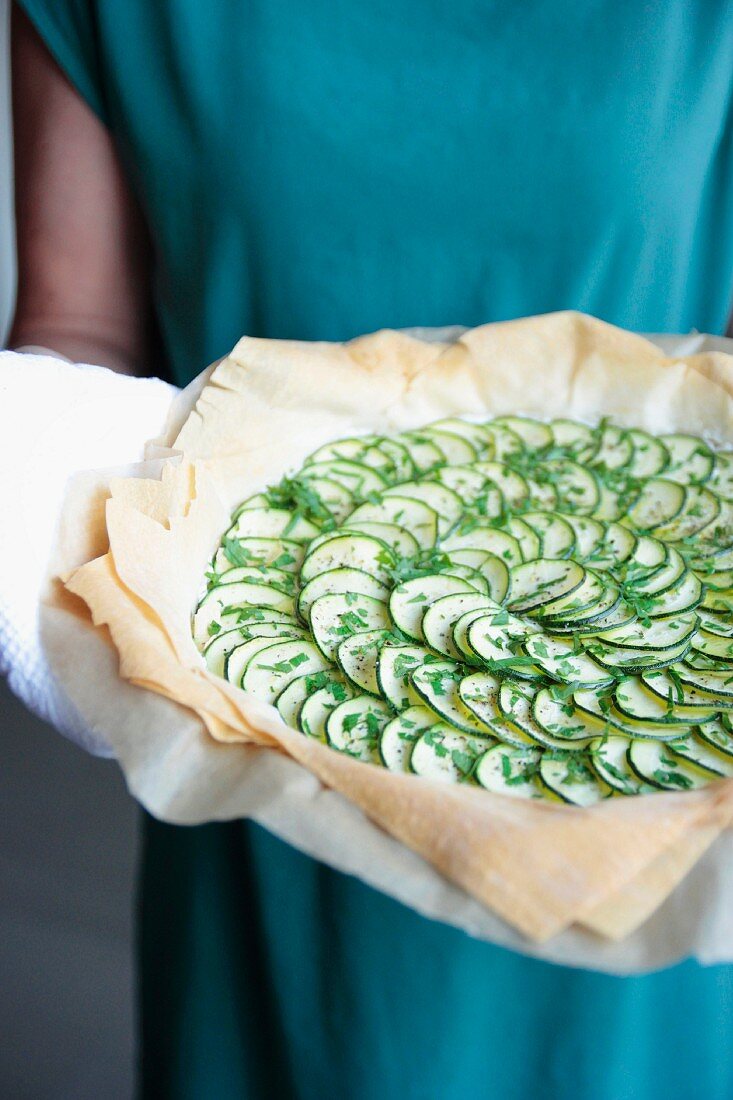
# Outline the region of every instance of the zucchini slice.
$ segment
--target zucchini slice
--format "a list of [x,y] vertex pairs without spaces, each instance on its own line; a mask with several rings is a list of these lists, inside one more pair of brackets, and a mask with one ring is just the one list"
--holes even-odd
[[614,704],[612,696],[599,693],[592,689],[576,691],[573,697],[577,707],[582,711],[604,723],[604,733],[622,733],[631,738],[650,739],[664,741],[670,741],[682,736],[686,736],[691,730],[691,726],[678,723],[653,722],[628,717]]
[[307,483],[308,490],[317,496],[320,503],[337,523],[341,522],[352,512],[356,502],[355,495],[347,486],[340,482],[324,476],[311,478],[304,476],[303,480]]
[[377,658],[376,673],[380,694],[399,712],[410,705],[410,676],[417,668],[431,660],[438,660],[427,649],[419,645],[405,645],[385,644],[380,650]]
[[529,492],[528,503],[533,510],[546,511],[559,510],[559,502],[558,493],[552,482],[544,478],[544,470],[537,473],[543,475],[536,478],[525,476]]
[[384,543],[392,550],[396,557],[410,558],[418,555],[420,546],[413,534],[405,527],[396,524],[354,520],[353,512],[349,519],[348,528],[350,532],[366,534]]
[[250,627],[267,623],[277,623],[301,630],[302,625],[294,615],[261,606],[241,605],[243,606],[224,607],[220,616],[210,623],[203,637],[195,639],[200,648],[207,645],[209,640],[233,629],[248,630],[250,638],[255,636],[251,631]]
[[365,522],[390,524],[408,529],[421,548],[426,549],[433,547],[437,539],[438,527],[438,514],[422,501],[396,494],[388,497],[383,497],[377,502],[366,502],[354,510],[349,518],[349,524]]
[[685,502],[682,510],[676,517],[664,525],[656,528],[655,533],[657,537],[676,542],[682,542],[691,538],[714,523],[721,510],[719,498],[705,487],[691,485],[685,489]]
[[506,563],[509,567],[520,564],[523,560],[521,549],[518,541],[509,532],[481,524],[477,524],[462,534],[453,532],[441,542],[441,548],[447,553],[465,549],[482,550],[492,553]]
[[[598,639],[617,648],[646,649],[674,649],[690,638],[696,631],[698,620],[694,612],[668,618],[659,618],[644,625],[640,620],[596,634]],[[731,656],[733,656],[733,645],[731,645]]]
[[704,592],[704,596],[700,606],[710,610],[730,615],[733,611],[733,589],[721,591],[711,589]]
[[534,692],[506,679],[501,685],[498,696],[499,709],[506,720],[515,726],[537,744],[552,751],[558,750],[575,752],[583,750],[590,741],[590,737],[573,739],[555,736],[549,733],[535,720],[533,712]]
[[712,657],[699,652],[690,647],[683,657],[683,663],[693,669],[704,671],[729,672],[731,667],[727,659]]
[[479,451],[466,437],[447,430],[441,430],[432,426],[422,429],[421,434],[436,443],[449,465],[463,465],[477,460],[479,456]]
[[713,471],[715,460],[714,454],[702,440],[693,436],[681,434],[671,434],[660,437],[669,455],[669,465],[666,472],[667,477],[682,484],[702,484],[709,479]]
[[435,431],[449,432],[453,435],[458,435],[469,441],[479,454],[491,447],[491,440],[485,428],[482,424],[477,423],[457,417],[450,417],[433,422],[428,427]]
[[[481,615],[477,614],[466,626],[465,635],[466,648],[473,658],[493,668],[505,668],[517,675],[524,673],[534,676],[534,663],[520,651],[521,642],[530,635],[536,633],[536,628],[533,624],[511,615],[502,608]],[[458,649],[458,625],[457,621],[454,639]]]
[[727,616],[700,608],[696,613],[700,621],[701,629],[716,636],[733,638],[733,619]]
[[431,508],[436,514],[438,518],[438,535],[444,535],[451,529],[463,513],[463,504],[459,495],[445,485],[435,481],[417,481],[403,483],[391,489],[387,489],[383,492],[382,499],[387,500],[392,496],[421,502]]
[[733,501],[733,454],[729,452],[720,452],[715,455],[715,463],[713,471],[706,485],[720,498],[726,501]]
[[640,494],[629,513],[629,522],[638,530],[649,531],[667,524],[682,512],[687,494],[684,486],[670,480],[659,478],[646,481],[642,487]]
[[279,640],[264,648],[259,649],[247,662],[241,681],[242,688],[269,703],[273,703],[282,690],[296,677],[307,674],[312,674],[333,668],[314,644],[304,639]]
[[427,663],[419,667],[411,674],[410,683],[420,702],[434,712],[436,719],[446,722],[464,732],[480,736],[487,736],[487,729],[463,703],[458,691],[458,686],[463,676],[460,666],[448,661]]
[[632,770],[628,760],[629,738],[622,735],[608,735],[591,742],[589,749],[590,762],[599,778],[610,788],[624,795],[635,795],[653,789]]
[[344,685],[342,676],[335,669],[311,674],[301,675],[289,683],[277,697],[275,703],[278,712],[287,725],[305,732],[300,723],[300,713],[305,702],[310,696],[327,687],[330,695],[335,701],[341,701],[348,697],[349,691]]
[[248,581],[259,584],[263,584],[281,589],[290,594],[294,593],[295,579],[291,573],[272,566],[237,566],[217,574],[212,586],[232,584],[242,581]]
[[500,744],[491,748],[480,757],[475,769],[475,780],[484,788],[495,793],[525,798],[541,798],[542,794],[538,784],[538,770],[541,753],[536,749],[523,749]]
[[706,588],[721,591],[730,591],[733,587],[733,569],[726,569],[721,571],[705,572],[704,576]]
[[[201,601],[193,617],[193,638],[199,645],[208,641],[211,635],[209,628],[215,623],[231,626],[246,620],[247,615],[240,615],[240,609],[249,608],[261,608],[280,613],[280,618],[295,618],[295,602],[293,596],[273,587],[257,583],[242,582],[236,584],[216,586],[210,589]],[[260,616],[252,615],[250,619],[259,620]]]
[[525,639],[523,646],[525,651],[540,668],[549,676],[564,683],[572,683],[585,688],[596,688],[612,684],[615,680],[605,669],[586,653],[577,651],[574,645],[561,639],[538,635],[531,635]]
[[509,466],[501,462],[480,462],[475,464],[475,469],[479,472],[500,491],[508,506],[512,508],[520,508],[529,500],[530,490],[526,480]]
[[307,481],[315,479],[326,479],[330,482],[335,482],[347,489],[352,497],[363,498],[374,492],[378,492],[387,485],[387,480],[382,474],[372,467],[353,461],[342,459],[334,459],[327,462],[312,463],[302,468],[300,477]]
[[633,504],[634,494],[629,495],[622,487],[614,488],[605,481],[599,481],[599,502],[592,514],[595,519],[611,522],[623,519],[628,513],[629,507]]
[[592,768],[587,760],[579,754],[554,752],[544,752],[540,760],[539,771],[541,780],[550,791],[564,802],[577,806],[586,807],[593,805],[608,797],[610,789]]
[[636,613],[630,605],[620,598],[619,589],[612,585],[608,585],[603,602],[595,607],[594,612],[605,603],[610,600],[610,607],[606,611],[596,614],[585,620],[581,618],[570,623],[570,629],[583,637],[594,636],[604,631],[626,625],[635,622],[637,618]]
[[601,735],[604,725],[599,719],[595,718],[576,707],[572,698],[558,697],[554,688],[541,688],[532,701],[531,712],[535,722],[551,737],[561,741],[582,741],[587,744],[589,738],[596,738]]
[[379,652],[389,634],[383,630],[379,629],[353,635],[343,640],[338,646],[336,653],[336,661],[349,683],[359,690],[368,694],[379,695],[379,688],[376,671]]
[[536,748],[537,742],[503,714],[499,706],[499,694],[502,683],[491,674],[478,672],[465,677],[459,683],[459,695],[463,703],[486,729],[487,733],[492,734],[506,744],[521,748]]
[[[709,690],[682,680],[674,667],[670,673],[667,669],[642,673],[641,678],[643,682],[652,692],[660,697],[680,714],[682,707],[693,708],[691,713],[716,711],[733,708],[733,697]],[[695,671],[687,668],[688,673]]]
[[380,735],[378,747],[381,763],[391,771],[405,773],[410,772],[410,759],[415,742],[424,730],[435,725],[435,715],[425,707],[413,706],[391,719],[384,727]]
[[598,448],[599,440],[597,433],[587,425],[567,419],[559,418],[550,422],[549,426],[551,430],[555,446],[566,452],[577,462],[584,463],[588,461]]
[[443,467],[436,472],[435,481],[445,486],[458,495],[465,505],[473,507],[477,499],[483,496],[487,489],[487,481],[483,474],[477,471],[471,465],[454,465]]
[[659,476],[667,467],[670,460],[668,451],[664,444],[647,433],[638,429],[629,429],[627,433],[633,443],[633,456],[628,468],[629,477],[640,479],[645,479]]
[[709,707],[685,705],[682,700],[682,693],[677,684],[661,672],[647,672],[642,678],[629,676],[618,681],[614,694],[616,708],[627,718],[641,722],[667,726],[684,725],[712,720],[718,711]]
[[343,567],[358,569],[370,575],[383,585],[391,582],[390,570],[394,563],[394,556],[384,543],[365,534],[345,534],[322,543],[307,553],[301,568],[301,580],[304,584],[320,574]]
[[531,451],[541,451],[550,447],[554,440],[553,430],[550,426],[533,418],[522,416],[504,416],[493,419],[491,426],[508,429],[520,439],[525,448]]
[[451,564],[440,568],[441,575],[455,577],[466,581],[478,592],[488,599],[489,597],[489,587],[488,582],[484,576],[476,569],[471,566],[463,564],[451,562]]
[[[691,540],[691,544],[685,544],[680,547],[682,553],[686,556],[689,566],[696,571],[700,571],[706,576],[712,570],[733,570],[733,548],[727,544],[717,552],[710,553],[706,551],[717,549],[714,543],[710,544],[707,540],[699,536],[700,544],[697,539]],[[701,543],[702,553],[698,556],[696,552]],[[721,506],[732,507],[728,502],[721,502]],[[724,536],[727,542],[730,536],[727,532]]]
[[385,437],[380,437],[377,446],[387,457],[392,463],[394,470],[391,480],[397,482],[413,479],[417,472],[416,467],[406,447],[397,439]]
[[455,550],[448,552],[447,556],[451,562],[468,565],[481,574],[487,582],[488,594],[495,603],[500,604],[505,600],[509,589],[510,579],[509,570],[505,563],[495,555],[487,551],[479,550]]
[[652,596],[644,597],[643,611],[651,618],[664,617],[680,614],[696,609],[703,599],[704,588],[698,576],[688,570],[671,586],[662,592]]
[[612,424],[607,423],[601,426],[599,445],[598,449],[590,460],[589,465],[605,472],[621,470],[630,466],[633,459],[634,446],[631,438],[625,430]]
[[326,742],[326,725],[331,712],[338,706],[354,697],[354,692],[350,685],[345,685],[339,680],[335,679],[335,674],[329,674],[334,677],[323,686],[308,694],[301,707],[298,716],[298,722],[301,732],[322,742]]
[[702,740],[727,756],[733,757],[733,736],[722,722],[714,721],[703,724],[698,728],[697,733]]
[[599,505],[601,492],[598,480],[592,470],[588,469],[569,459],[552,459],[544,462],[542,468],[553,484],[557,493],[559,510],[564,513],[591,514]]
[[457,660],[462,660],[462,655],[455,645],[452,632],[456,621],[467,611],[481,610],[487,613],[491,611],[501,610],[500,605],[494,603],[489,597],[475,591],[454,593],[440,597],[427,608],[422,619],[422,632],[427,645],[441,655]]
[[366,595],[386,604],[389,597],[389,588],[369,573],[361,569],[343,566],[323,571],[315,575],[305,583],[298,596],[297,605],[298,614],[304,621],[308,620],[311,607],[315,600],[324,595],[333,593]]
[[618,589],[613,589],[613,601],[610,605],[604,598],[610,587],[600,575],[591,570],[586,570],[581,584],[570,593],[543,605],[537,612],[537,616],[544,624],[552,621],[573,623],[590,620],[608,612],[619,597]]
[[637,543],[637,536],[628,528],[616,522],[610,522],[605,525],[605,537],[601,546],[591,554],[588,564],[599,570],[615,569],[627,562],[633,556]]
[[293,541],[306,541],[316,536],[320,528],[314,523],[295,512],[284,509],[278,509],[265,506],[243,510],[227,532],[225,537],[235,539],[262,538],[286,538]]
[[364,436],[341,439],[333,443],[325,444],[310,455],[305,461],[304,466],[345,459],[356,462],[362,465],[370,466],[382,472],[392,473],[394,464],[379,446],[379,436]]
[[375,630],[389,630],[392,624],[387,606],[382,601],[369,596],[351,592],[321,595],[312,603],[310,610],[310,629],[315,643],[326,658],[334,661],[339,644],[347,637]]
[[257,624],[250,626],[239,626],[214,635],[203,651],[203,657],[210,672],[224,677],[227,657],[237,646],[255,638],[303,637],[302,629],[292,622],[273,622]]
[[[690,686],[720,696],[729,697],[733,700],[733,666],[724,672],[712,671],[701,671],[682,663],[674,666],[673,671],[683,686]],[[733,706],[733,702],[729,706]]]
[[691,642],[692,649],[704,655],[714,658],[723,658],[733,663],[733,637],[725,637],[702,630],[695,632]]
[[733,558],[733,503],[720,500],[720,512],[714,521],[698,532],[693,544],[693,549],[695,556],[705,561],[711,558],[716,562],[725,556]]
[[733,757],[720,752],[717,748],[696,734],[670,745],[675,755],[715,777],[733,777]]
[[625,563],[623,577],[625,582],[648,578],[658,571],[666,564],[668,556],[667,546],[661,541],[650,535],[641,534],[637,537],[632,553]]
[[513,611],[526,613],[536,610],[577,590],[585,579],[585,570],[575,562],[538,558],[537,560],[513,566],[510,571],[510,593],[509,606]]
[[702,771],[677,755],[666,744],[655,741],[632,740],[629,746],[627,757],[631,769],[640,780],[659,789],[671,791],[681,791],[700,788],[710,781]]
[[367,695],[361,695],[340,703],[329,713],[325,723],[326,738],[329,745],[357,760],[374,763],[379,763],[379,741],[382,730],[393,715],[388,705],[383,701]]
[[311,677],[303,675],[292,681],[279,695],[275,701],[276,707],[285,724],[294,729],[299,729],[298,717],[303,703],[310,693],[308,687]]
[[417,577],[400,584],[392,590],[389,602],[389,609],[395,624],[409,639],[420,642],[425,640],[422,625],[423,617],[429,606],[443,596],[459,593],[467,593],[476,594],[476,590],[469,582],[457,577],[437,573],[421,577]]
[[[452,630],[453,641],[457,650],[461,655],[461,660],[469,664],[477,664],[477,656],[468,644],[467,631],[472,622],[486,614],[482,609],[466,612],[454,623]],[[498,608],[496,614],[503,614],[504,608]]]
[[458,783],[467,781],[471,776],[477,760],[481,755],[486,743],[459,731],[446,723],[436,723],[420,734],[413,747],[409,762],[411,771],[425,778],[441,782]]
[[582,564],[587,562],[591,567],[594,563],[589,560],[595,554],[601,551],[606,533],[606,528],[601,522],[590,517],[570,514],[564,514],[563,518],[573,529],[575,537],[575,551],[573,556]]
[[428,472],[432,472],[438,467],[447,464],[446,456],[439,447],[430,437],[419,432],[404,432],[397,438],[407,450],[414,465],[419,474],[424,474]]
[[240,539],[227,539],[217,552],[214,559],[213,566],[216,572],[221,573],[235,566],[272,566],[293,573],[298,573],[305,552],[303,543],[289,539],[252,537]]
[[528,562],[532,561],[542,556],[542,538],[540,534],[520,517],[513,516],[507,520],[506,529],[509,535],[513,536],[519,545],[521,553],[521,560]]
[[[636,616],[632,608],[621,599],[620,589],[615,584],[605,583],[601,594],[594,602],[586,603],[588,592],[581,598],[580,589],[577,602],[581,605],[580,610],[564,610],[552,616],[546,615],[537,616],[539,622],[550,632],[591,635],[611,625],[633,621]],[[571,608],[576,602],[572,595],[567,602]]]
[[604,668],[613,674],[634,673],[668,667],[675,664],[685,656],[689,649],[689,642],[686,641],[673,650],[632,649],[628,648],[621,649],[595,642],[586,645],[587,652]]
[[232,514],[232,518],[236,519],[242,511],[255,508],[261,509],[270,507],[272,503],[266,492],[261,492],[247,498],[238,505]]
[[270,647],[274,644],[292,640],[299,642],[307,640],[302,630],[294,639],[292,634],[284,637],[257,637],[241,642],[227,653],[224,659],[224,677],[237,687],[241,687],[244,672],[250,659],[259,652]]
[[493,460],[502,462],[508,458],[523,455],[525,448],[522,440],[515,431],[496,421],[492,421],[483,426],[490,440],[493,453]]

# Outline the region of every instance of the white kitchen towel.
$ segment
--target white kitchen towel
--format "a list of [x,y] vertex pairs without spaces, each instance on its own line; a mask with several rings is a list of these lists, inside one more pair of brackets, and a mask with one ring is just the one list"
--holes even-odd
[[99,734],[91,732],[51,675],[39,643],[38,622],[39,600],[66,482],[77,471],[123,465],[142,459],[145,442],[163,431],[176,389],[161,380],[130,378],[98,366],[74,364],[53,356],[0,351],[0,670],[13,690],[32,711],[82,747],[98,755],[110,755],[109,745]]

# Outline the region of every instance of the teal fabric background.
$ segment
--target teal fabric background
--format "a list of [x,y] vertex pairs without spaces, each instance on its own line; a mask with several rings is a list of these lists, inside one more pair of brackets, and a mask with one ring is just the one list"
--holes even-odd
[[[581,5],[564,0],[373,0],[369,3],[280,0],[116,0],[22,0],[54,55],[117,139],[152,230],[156,252],[155,293],[170,369],[181,383],[229,349],[241,334],[338,340],[383,326],[468,324],[569,307],[638,330],[722,332],[733,300],[733,12],[724,0],[589,0]],[[144,1090],[149,1097],[388,1100],[728,1100],[733,1094],[733,970],[686,963],[659,975],[623,980],[536,963],[423,919],[361,884],[315,863],[245,822],[181,830],[148,820],[142,899]]]
[[157,253],[157,303],[175,375],[181,382],[229,349],[242,334],[340,340],[378,327],[482,322],[573,306],[635,330],[723,331],[733,297],[733,135],[731,124],[733,20],[727,0],[522,0],[372,0],[368,3],[282,0],[115,0],[23,0],[60,61],[116,134],[152,227]]

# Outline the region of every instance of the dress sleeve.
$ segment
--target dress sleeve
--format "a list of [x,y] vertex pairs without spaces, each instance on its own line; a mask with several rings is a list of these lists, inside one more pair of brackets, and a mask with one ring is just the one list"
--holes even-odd
[[31,21],[49,51],[79,93],[102,121],[109,124],[105,99],[94,0],[15,0]]

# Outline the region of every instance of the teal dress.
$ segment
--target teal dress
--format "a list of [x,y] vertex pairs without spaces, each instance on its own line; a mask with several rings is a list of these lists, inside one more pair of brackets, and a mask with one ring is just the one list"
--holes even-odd
[[[565,0],[306,0],[22,0],[44,39],[80,92],[114,133],[154,236],[157,309],[172,377],[183,384],[243,334],[338,340],[380,327],[483,322],[572,306],[637,330],[723,332],[733,296],[733,13],[727,0],[592,0],[582,5]],[[733,1093],[733,967],[702,968],[692,961],[649,976],[621,979],[548,965],[481,942],[417,915],[361,883],[313,861],[248,822],[178,828],[146,819],[141,897],[142,1092],[149,1097],[189,1100],[341,1100],[729,1100]]]

